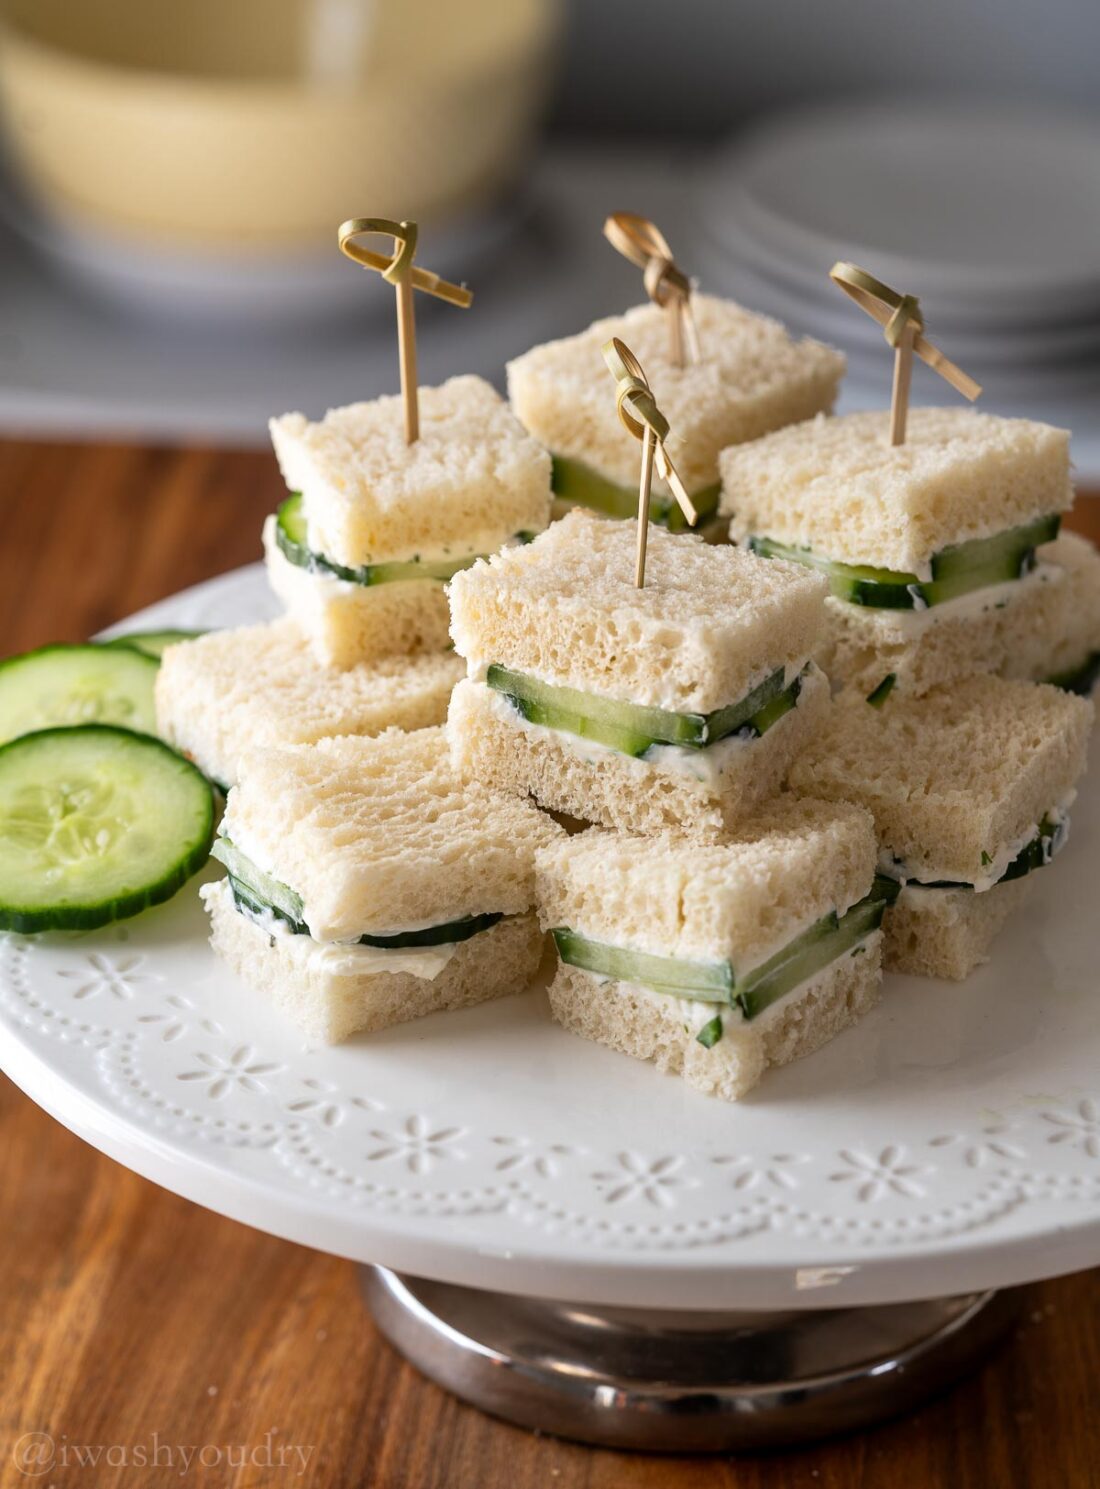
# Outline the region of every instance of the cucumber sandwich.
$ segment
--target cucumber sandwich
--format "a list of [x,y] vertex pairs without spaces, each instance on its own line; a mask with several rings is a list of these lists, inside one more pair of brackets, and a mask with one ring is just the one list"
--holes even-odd
[[[795,340],[778,322],[750,312],[732,302],[696,293],[691,300],[703,355],[699,363],[676,368],[670,359],[666,313],[651,303],[597,322],[579,334],[534,348],[508,365],[508,385],[512,406],[525,427],[554,454],[553,480],[557,514],[576,504],[605,516],[623,518],[637,515],[638,446],[619,421],[607,391],[607,372],[600,348],[614,335],[627,343],[645,367],[661,407],[677,436],[675,462],[700,515],[700,531],[716,525],[719,489],[718,455],[723,447],[754,438],[832,407],[845,364],[842,354],[811,340]],[[650,516],[656,522],[682,531],[685,519],[662,481],[655,479]]]
[[341,669],[388,656],[441,651],[450,647],[445,583],[458,569],[546,527],[550,513],[550,461],[487,382],[475,376],[460,376],[439,387],[419,389],[420,437],[411,445],[405,444],[402,399],[391,396],[332,410],[315,424],[296,412],[271,421],[271,439],[291,495],[267,521],[263,537],[271,585],[309,638],[318,662]]
[[691,1086],[729,1100],[738,1099],[754,1086],[769,1065],[780,1065],[813,1051],[861,1017],[877,1000],[881,978],[881,921],[897,886],[875,875],[876,841],[870,814],[856,806],[780,796],[716,845],[697,845],[680,836],[630,837],[597,828],[547,846],[535,858],[541,923],[553,932],[560,963],[549,993],[553,1017],[573,1032],[683,1076]]
[[301,744],[336,735],[375,735],[390,727],[410,730],[444,723],[450,694],[463,669],[453,652],[386,658],[340,670],[317,663],[307,639],[293,618],[285,617],[269,623],[220,631],[168,649],[161,664],[155,691],[158,732],[225,790],[237,781],[240,758],[251,750],[285,744]]
[[818,726],[828,706],[828,684],[810,659],[821,625],[825,582],[802,566],[769,563],[734,548],[651,528],[645,588],[634,587],[635,525],[605,522],[577,509],[525,548],[506,550],[451,582],[452,634],[469,672],[453,693],[447,725],[456,766],[466,774],[579,818],[642,834],[680,827],[698,838],[715,838],[781,786],[792,760]]
[[1085,764],[1093,703],[1052,686],[990,677],[974,677],[916,698],[892,692],[877,709],[850,693],[836,701],[828,720],[791,770],[792,787],[811,796],[858,802],[872,813],[879,842],[879,872],[896,881],[900,892],[884,919],[886,969],[961,980],[984,959],[998,930],[1026,899],[1036,873],[1049,865],[1067,838],[1069,808]]
[[451,768],[442,728],[260,749],[243,757],[214,849],[228,876],[201,891],[212,921],[214,949],[243,979],[297,1022],[312,1041],[337,1042],[360,1030],[375,1030],[441,1009],[461,1007],[524,989],[537,969],[545,942],[534,912],[534,851],[560,837],[562,829],[531,805],[460,780]]
[[812,420],[722,453],[722,511],[730,520],[730,536],[765,557],[796,562],[824,575],[830,588],[818,660],[832,680],[867,695],[892,673],[898,694],[917,694],[980,672],[1010,673],[1016,656],[1043,635],[1048,652],[1056,648],[1062,568],[1047,555],[1071,500],[1068,433],[1044,424],[953,409],[920,408],[911,410],[907,444],[893,448],[888,441],[888,414],[864,413]]

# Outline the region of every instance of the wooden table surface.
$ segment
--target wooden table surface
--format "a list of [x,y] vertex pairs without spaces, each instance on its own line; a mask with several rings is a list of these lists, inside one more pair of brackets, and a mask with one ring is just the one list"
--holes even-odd
[[[485,1418],[419,1377],[378,1338],[360,1303],[354,1267],[212,1215],[147,1183],[84,1145],[0,1079],[0,1485],[123,1486],[174,1484],[356,1486],[390,1489],[692,1488],[697,1489],[870,1489],[1089,1489],[1100,1484],[1100,1273],[1088,1273],[1027,1289],[1021,1328],[976,1377],[910,1418],[852,1438],[782,1455],[687,1460],[621,1455],[541,1438]],[[257,454],[10,442],[0,446],[0,654],[55,640],[76,640],[173,591],[260,556],[259,524],[282,490],[273,459]],[[1074,522],[1100,538],[1100,501]]]

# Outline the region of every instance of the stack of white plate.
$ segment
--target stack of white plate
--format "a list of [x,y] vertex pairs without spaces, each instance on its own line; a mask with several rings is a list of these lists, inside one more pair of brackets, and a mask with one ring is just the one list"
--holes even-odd
[[946,353],[994,391],[1023,392],[1024,379],[1040,377],[1045,389],[1096,390],[1100,355],[1100,119],[997,106],[895,101],[822,108],[785,117],[742,136],[709,163],[698,185],[702,261],[698,267],[707,287],[727,293],[849,351],[857,379],[887,355],[879,328],[828,281],[828,270],[836,259],[851,259],[897,289],[920,297],[928,332]]

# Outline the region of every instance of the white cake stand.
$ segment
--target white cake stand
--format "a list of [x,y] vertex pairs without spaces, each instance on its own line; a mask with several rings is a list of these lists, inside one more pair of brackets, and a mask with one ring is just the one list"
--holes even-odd
[[[1071,840],[1055,866],[1039,875],[1027,915],[1004,933],[991,963],[962,986],[890,977],[876,1012],[813,1058],[773,1074],[744,1102],[730,1107],[555,1027],[538,989],[461,1013],[439,1015],[334,1049],[312,1048],[213,959],[194,884],[166,906],[100,932],[0,938],[0,1056],[5,1072],[54,1117],[119,1162],[199,1204],[272,1233],[371,1265],[369,1300],[383,1329],[427,1373],[498,1415],[592,1441],[657,1448],[727,1448],[820,1435],[897,1411],[969,1367],[1008,1320],[1010,1295],[990,1291],[1083,1268],[1100,1261],[1100,1043],[1095,886],[1100,875],[1100,796],[1093,781],[1080,792]],[[272,613],[260,571],[241,570],[157,605],[130,625],[197,627],[240,622]]]

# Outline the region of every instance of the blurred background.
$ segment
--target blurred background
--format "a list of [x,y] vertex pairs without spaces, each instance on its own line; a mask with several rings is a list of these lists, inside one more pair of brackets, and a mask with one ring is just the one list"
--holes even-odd
[[[474,309],[464,313],[420,298],[418,318],[422,381],[472,369],[502,385],[506,359],[643,299],[641,276],[605,244],[599,228],[609,210],[639,211],[661,224],[681,264],[707,290],[732,296],[850,353],[844,407],[887,404],[891,358],[878,330],[827,281],[833,259],[848,256],[921,299],[930,335],[986,387],[983,407],[1070,424],[1081,478],[1100,484],[1100,7],[1088,0],[938,0],[905,7],[876,0],[675,0],[175,0],[0,0],[0,431],[264,445],[267,416],[293,407],[307,412],[397,389],[392,293],[337,253],[334,228],[347,215],[411,216],[421,223],[419,262],[475,289]],[[953,393],[918,365],[914,401],[952,401]]]

